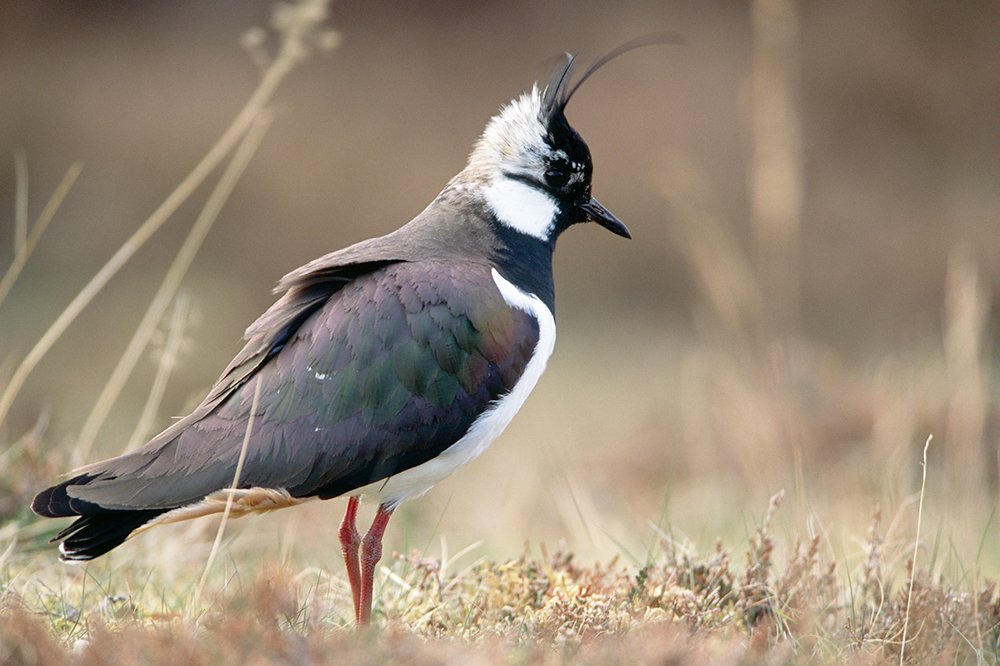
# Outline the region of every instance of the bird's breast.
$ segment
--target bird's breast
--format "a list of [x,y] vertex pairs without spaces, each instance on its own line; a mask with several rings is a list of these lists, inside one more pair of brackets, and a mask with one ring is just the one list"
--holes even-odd
[[556,328],[554,315],[539,298],[520,289],[493,268],[492,273],[493,280],[508,306],[526,313],[534,319],[538,328],[538,339],[530,359],[520,377],[509,392],[493,401],[489,406],[473,423],[464,436],[433,459],[360,489],[355,493],[376,497],[379,504],[386,504],[394,507],[406,499],[422,495],[435,484],[478,457],[505,429],[523,405],[544,371],[555,346]]

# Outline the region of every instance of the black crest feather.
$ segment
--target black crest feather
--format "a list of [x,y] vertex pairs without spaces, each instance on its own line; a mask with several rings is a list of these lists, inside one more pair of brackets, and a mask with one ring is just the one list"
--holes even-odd
[[676,32],[658,32],[636,38],[621,45],[594,61],[571,86],[572,71],[577,57],[573,54],[565,53],[554,68],[544,89],[541,110],[544,119],[550,119],[563,115],[565,108],[572,97],[583,83],[598,70],[621,55],[646,46],[669,44],[679,45],[684,43],[683,38]]

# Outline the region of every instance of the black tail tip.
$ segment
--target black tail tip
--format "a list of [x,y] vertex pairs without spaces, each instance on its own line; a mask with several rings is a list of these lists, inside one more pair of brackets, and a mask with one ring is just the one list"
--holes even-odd
[[31,504],[31,510],[37,515],[43,517],[59,517],[57,514],[53,513],[49,506],[50,498],[55,488],[49,488],[36,495]]
[[46,489],[37,494],[33,500],[31,506],[32,511],[41,517],[65,517],[83,515],[102,511],[101,507],[86,501],[71,497],[66,490],[69,486],[85,485],[95,478],[95,475],[81,474]]
[[87,561],[100,556],[119,546],[137,529],[151,520],[167,511],[167,509],[149,509],[132,511],[120,510],[113,510],[98,514],[82,516],[55,536],[49,543],[61,542],[59,546],[60,560],[71,563]]

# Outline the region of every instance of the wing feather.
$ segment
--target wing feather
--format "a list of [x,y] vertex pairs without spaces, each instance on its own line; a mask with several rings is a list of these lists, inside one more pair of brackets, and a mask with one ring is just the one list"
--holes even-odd
[[428,461],[456,442],[491,403],[511,390],[528,362],[539,336],[535,319],[507,305],[493,282],[488,265],[429,261],[385,264],[337,285],[337,290],[317,305],[309,293],[289,297],[294,290],[316,288],[316,284],[294,283],[284,299],[257,322],[269,317],[274,330],[255,324],[247,333],[258,332],[229,367],[199,409],[136,452],[85,468],[84,483],[64,487],[77,506],[100,511],[171,509],[195,502],[231,484],[249,416],[254,383],[246,380],[256,376],[263,383],[260,403],[239,487],[285,488],[295,498],[337,496]]

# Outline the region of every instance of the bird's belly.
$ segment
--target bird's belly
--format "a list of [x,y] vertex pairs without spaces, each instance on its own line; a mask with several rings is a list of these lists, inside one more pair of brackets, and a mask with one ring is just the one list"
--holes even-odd
[[519,289],[493,269],[493,277],[506,302],[511,306],[522,310],[535,317],[538,323],[539,337],[533,353],[521,377],[510,392],[497,400],[475,420],[464,436],[433,459],[387,478],[354,490],[349,494],[378,499],[378,503],[393,508],[406,499],[420,496],[428,491],[431,487],[480,455],[504,430],[522,406],[543,372],[554,348],[556,329],[553,315],[540,299]]

